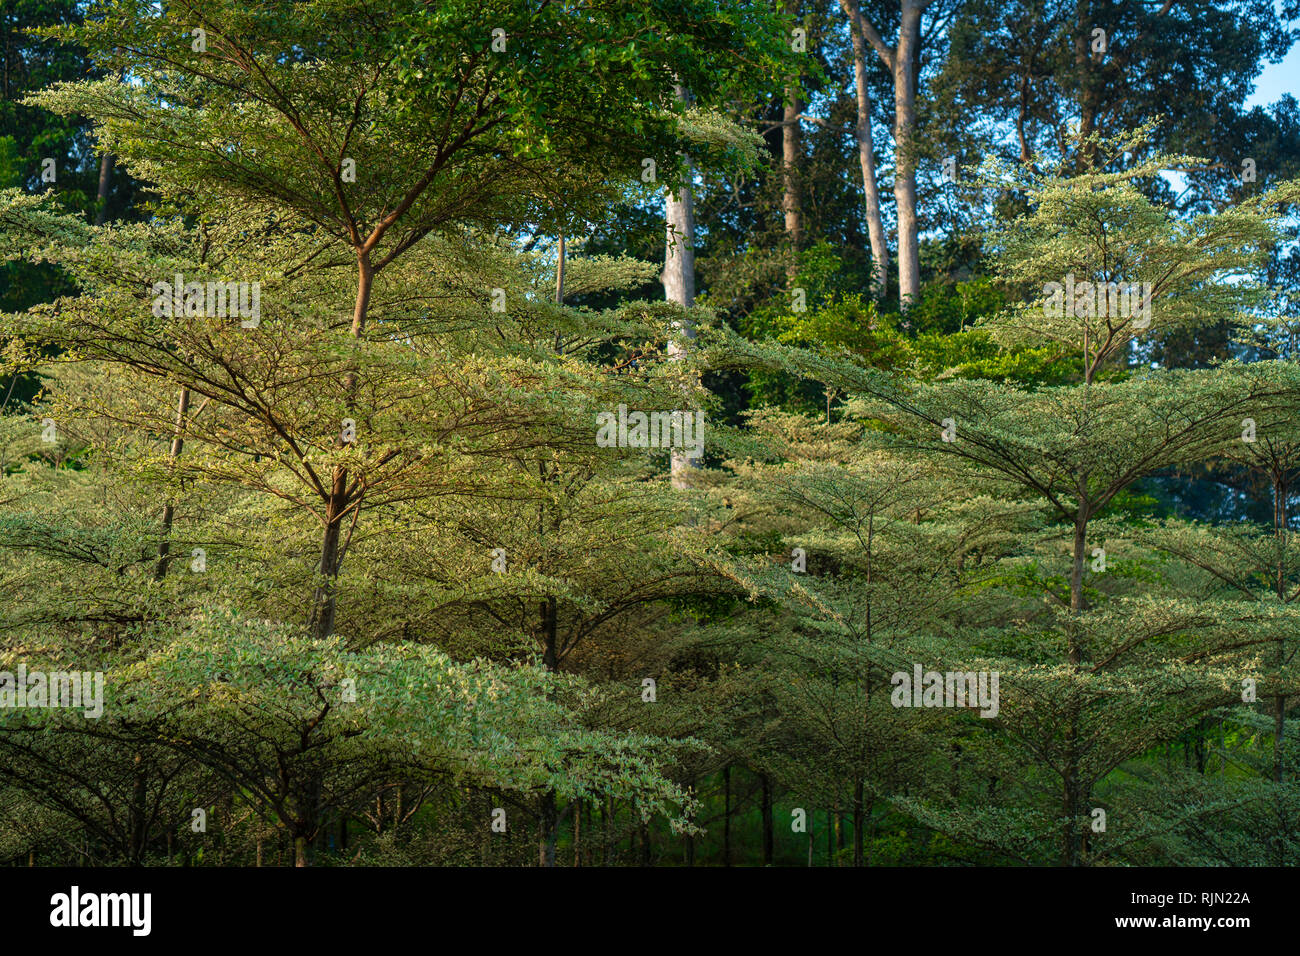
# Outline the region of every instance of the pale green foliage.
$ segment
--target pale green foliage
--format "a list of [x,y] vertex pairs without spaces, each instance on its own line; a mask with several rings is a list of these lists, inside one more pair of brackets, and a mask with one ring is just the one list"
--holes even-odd
[[[1162,334],[1240,318],[1262,299],[1263,290],[1249,280],[1279,239],[1287,207],[1300,196],[1300,183],[1290,183],[1215,213],[1183,219],[1150,199],[1142,185],[1170,167],[1194,172],[1204,163],[1187,156],[1152,155],[1134,163],[1126,161],[1150,132],[1150,127],[1108,140],[1096,140],[1098,168],[1067,176],[1063,163],[1040,170],[1031,164],[1010,165],[991,156],[979,173],[978,188],[1015,193],[1028,205],[1028,212],[1000,225],[992,237],[1002,280],[1027,297],[1023,306],[984,320],[995,339],[1008,345],[1054,344],[1071,354],[1082,354],[1089,378],[1109,359],[1126,355],[1132,342],[1157,332]],[[1048,283],[1064,284],[1070,275],[1077,283],[1142,283],[1151,300],[1148,322],[1107,309],[1045,310]]]

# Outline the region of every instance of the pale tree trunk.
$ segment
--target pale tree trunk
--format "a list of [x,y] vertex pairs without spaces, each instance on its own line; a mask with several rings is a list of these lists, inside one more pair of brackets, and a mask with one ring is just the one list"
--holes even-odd
[[[686,179],[676,194],[669,192],[666,197],[666,246],[665,265],[662,277],[666,300],[677,304],[688,310],[695,304],[695,226],[691,180],[692,169],[688,160]],[[680,489],[688,485],[688,472],[699,465],[698,460],[689,456],[687,450],[674,448],[671,453],[671,486]],[[695,336],[689,318],[684,316],[676,326],[674,335],[667,344],[668,361],[684,361],[686,353],[686,343]],[[682,102],[689,102],[689,92],[679,85],[675,90]]]
[[[802,246],[804,226],[802,201],[797,174],[803,158],[799,119],[803,109],[797,84],[791,83],[785,87],[782,126],[782,173],[784,228],[791,247],[791,259],[788,268],[788,278],[793,282],[797,269],[797,253]],[[799,0],[786,0],[785,11],[791,18],[798,17]]]
[[876,176],[873,135],[871,121],[871,102],[866,70],[866,45],[858,0],[841,0],[841,6],[850,23],[853,51],[857,112],[855,132],[863,181],[865,213],[872,255],[872,296],[880,301],[885,296],[888,278],[889,255],[881,213],[879,188]]
[[916,198],[915,100],[917,91],[916,65],[919,55],[921,17],[932,0],[902,0],[901,17],[896,47],[889,47],[872,24],[863,19],[862,32],[885,64],[893,80],[895,107],[893,134],[895,157],[895,175],[894,190],[898,228],[898,270],[900,306],[905,309],[916,300],[919,293],[919,243]]
[[905,309],[914,302],[919,293],[919,244],[916,199],[915,111],[916,80],[914,65],[919,39],[921,9],[916,5],[905,2],[897,49],[894,58],[895,114],[894,136],[896,155],[896,168],[894,190],[898,224],[899,289],[900,306]]
[[[790,258],[787,267],[787,278],[792,285],[798,272],[798,252],[802,248],[804,231],[803,210],[799,179],[799,169],[803,159],[800,120],[803,108],[797,84],[791,83],[785,87],[782,123],[782,207],[784,219],[784,228],[789,245]],[[797,15],[799,0],[787,0],[786,11],[791,16]]]
[[782,205],[785,232],[791,248],[791,259],[787,269],[787,277],[793,282],[798,270],[797,254],[803,243],[803,211],[798,180],[798,171],[802,154],[801,131],[798,118],[802,112],[802,104],[794,87],[786,87],[782,126]]

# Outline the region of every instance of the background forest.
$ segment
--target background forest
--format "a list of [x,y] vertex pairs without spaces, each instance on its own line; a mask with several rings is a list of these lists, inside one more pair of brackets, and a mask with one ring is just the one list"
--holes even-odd
[[[1297,0],[900,0],[0,0],[0,671],[102,673],[103,715],[0,696],[0,859],[12,865],[1059,865],[1063,866],[1300,864],[1300,312],[1300,107],[1294,97],[1248,107],[1254,83],[1296,40]],[[599,436],[598,421],[619,410],[703,415],[702,448]],[[898,683],[927,672],[996,676],[994,706],[940,706]]]

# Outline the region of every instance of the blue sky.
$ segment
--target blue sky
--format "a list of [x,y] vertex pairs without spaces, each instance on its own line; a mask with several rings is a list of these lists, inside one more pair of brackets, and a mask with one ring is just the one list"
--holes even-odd
[[1296,43],[1281,63],[1267,65],[1261,76],[1255,81],[1255,90],[1246,102],[1247,106],[1264,105],[1277,101],[1287,92],[1300,99],[1300,43]]

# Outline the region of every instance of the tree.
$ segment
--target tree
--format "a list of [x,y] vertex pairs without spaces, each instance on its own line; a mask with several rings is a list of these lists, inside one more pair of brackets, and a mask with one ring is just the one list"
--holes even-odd
[[[718,61],[732,61],[729,28],[742,11],[709,3],[666,11],[651,39],[629,48],[624,40],[644,32],[644,22],[609,3],[575,16],[554,5],[535,15],[531,5],[510,0],[484,10],[479,3],[415,9],[404,6],[272,5],[251,10],[220,0],[169,5],[161,15],[137,16],[129,0],[102,4],[82,25],[49,33],[82,42],[106,68],[130,73],[141,85],[118,81],[62,86],[37,101],[59,112],[93,114],[107,148],[175,195],[291,219],[319,230],[324,267],[336,270],[344,253],[356,263],[349,336],[356,343],[366,338],[377,278],[424,237],[473,225],[509,226],[554,215],[537,209],[537,199],[565,195],[593,202],[602,194],[588,180],[576,194],[568,170],[628,168],[638,154],[674,155],[676,123],[666,98],[674,80],[696,90],[710,90]],[[313,625],[322,639],[334,630],[335,590],[345,524],[360,512],[363,481],[339,459],[312,472],[322,532]],[[351,412],[365,384],[352,367],[342,368],[342,404]],[[760,19],[743,34],[754,39],[750,69],[761,68]],[[569,201],[564,215],[580,217],[580,202]]]
[[899,305],[905,310],[920,294],[919,228],[917,214],[917,125],[916,104],[920,55],[922,18],[934,0],[901,0],[896,40],[892,46],[886,43],[879,28],[868,19],[861,20],[861,31],[889,71],[894,86],[894,118],[892,130],[895,168],[894,187],[898,241]]
[[[1088,856],[1084,822],[1094,784],[1125,759],[1195,713],[1222,702],[1229,677],[1211,667],[1231,631],[1222,622],[1255,632],[1260,643],[1276,640],[1277,618],[1250,611],[1206,617],[1201,609],[1153,604],[1148,598],[1124,607],[1090,609],[1085,585],[1092,522],[1138,479],[1176,463],[1215,455],[1239,439],[1240,423],[1247,417],[1269,430],[1293,415],[1298,392],[1294,370],[1286,364],[1262,362],[1194,372],[1144,372],[1103,382],[1096,375],[1106,359],[1118,354],[1140,332],[1143,314],[1157,317],[1165,329],[1229,317],[1258,300],[1258,290],[1229,279],[1259,266],[1277,237],[1279,210],[1290,201],[1297,184],[1288,185],[1213,217],[1173,222],[1142,197],[1131,182],[1160,166],[1137,163],[1124,173],[1050,177],[1025,191],[1032,199],[1030,211],[1006,224],[999,238],[1003,275],[1017,289],[1045,280],[1072,283],[1078,278],[1079,303],[1054,310],[1047,281],[1028,303],[990,319],[988,325],[999,341],[1051,343],[1082,354],[1083,382],[1053,388],[1027,389],[969,378],[923,385],[864,369],[840,358],[802,354],[797,369],[831,387],[870,397],[870,410],[902,453],[932,455],[952,481],[1028,496],[1070,531],[1070,569],[1060,590],[1049,589],[1058,605],[1032,613],[1051,637],[1042,652],[1057,656],[1060,672],[1045,677],[1030,672],[1021,686],[1038,702],[1027,710],[1009,705],[1001,722],[1058,778],[1060,863],[1077,866]],[[1114,677],[1165,688],[1168,695],[1181,685],[1158,639],[1169,633],[1200,634],[1202,650],[1187,650],[1182,659],[1203,662],[1202,697],[1167,698],[1173,707],[1136,736],[1123,718],[1107,720],[1107,710],[1129,705],[1111,698]],[[1089,289],[1117,289],[1117,278],[1142,282],[1150,312],[1118,309],[1096,297],[1085,303]],[[781,363],[775,352],[745,347],[751,363]]]

